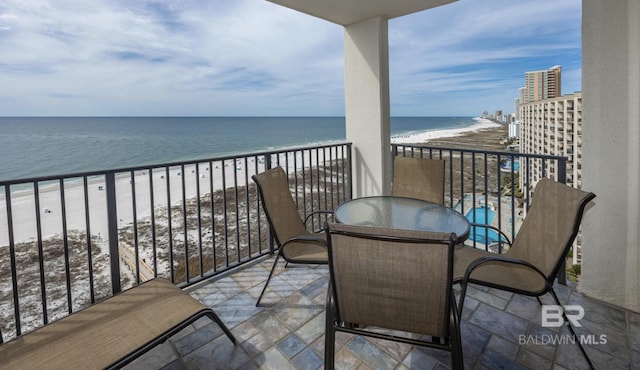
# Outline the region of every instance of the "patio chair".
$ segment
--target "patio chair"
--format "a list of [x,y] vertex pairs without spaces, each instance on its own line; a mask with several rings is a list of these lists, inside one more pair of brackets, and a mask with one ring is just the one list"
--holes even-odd
[[312,233],[306,229],[306,222],[313,216],[319,214],[330,214],[334,212],[321,210],[310,213],[303,222],[300,216],[290,191],[287,176],[282,167],[276,167],[251,177],[257,186],[262,204],[268,221],[270,225],[270,229],[276,243],[279,248],[270,273],[256,304],[259,305],[273,274],[279,258],[283,257],[287,263],[314,264],[328,264],[328,259],[324,233]]
[[335,333],[337,331],[451,351],[453,369],[463,369],[463,364],[458,313],[452,289],[453,255],[456,234],[355,226],[340,224],[329,224],[327,230],[331,282],[327,296],[325,346],[325,369],[334,369]]
[[[461,316],[468,283],[476,284],[520,294],[536,297],[541,304],[539,297],[549,292],[557,305],[561,305],[553,286],[555,280],[576,237],[586,205],[595,198],[595,194],[579,190],[545,178],[537,184],[530,209],[511,246],[506,253],[498,254],[464,246],[456,247],[454,263],[454,283],[460,283],[462,288],[459,304],[459,310]],[[587,362],[593,367],[580,341],[576,340]],[[567,317],[563,314],[572,335],[576,338],[576,334]]]
[[155,278],[92,305],[0,345],[0,369],[119,369],[133,361],[205,316],[216,322],[235,346],[236,339],[215,312],[165,278]]
[[440,204],[444,204],[445,170],[445,160],[396,156],[394,160],[394,171],[392,195],[420,199],[429,201]]

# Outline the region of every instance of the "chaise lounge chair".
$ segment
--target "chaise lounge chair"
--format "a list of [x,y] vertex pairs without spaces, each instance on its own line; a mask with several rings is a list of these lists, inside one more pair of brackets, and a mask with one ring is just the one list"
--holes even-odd
[[0,345],[0,369],[87,369],[121,368],[199,319],[206,316],[215,321],[234,344],[236,340],[229,330],[211,308],[205,306],[166,279],[156,278],[132,288]]

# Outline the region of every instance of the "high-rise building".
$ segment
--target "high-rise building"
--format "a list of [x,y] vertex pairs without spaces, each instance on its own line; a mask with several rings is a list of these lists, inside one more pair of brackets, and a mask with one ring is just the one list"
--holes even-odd
[[[542,154],[568,157],[566,165],[566,172],[561,175],[566,178],[566,184],[576,188],[581,188],[582,126],[582,95],[579,91],[575,93],[560,97],[533,102],[520,105],[519,111],[521,120],[520,135],[520,148],[523,153]],[[532,186],[541,178],[543,172],[556,181],[561,176],[557,161],[545,160],[531,160],[527,161],[529,168],[521,163],[521,176],[527,172]]]
[[557,65],[547,70],[525,72],[525,83],[524,92],[521,103],[529,103],[546,99],[552,99],[561,96],[561,66]]
[[[569,95],[522,104],[518,107],[521,120],[520,129],[519,150],[524,153],[541,154],[567,157],[566,163],[561,163],[555,160],[531,159],[520,161],[520,184],[528,184],[531,191],[543,175],[557,181],[566,178],[566,184],[575,188],[581,188],[582,178],[581,168],[582,150],[582,95],[579,91]],[[573,264],[580,263],[581,246],[576,241],[573,251]]]

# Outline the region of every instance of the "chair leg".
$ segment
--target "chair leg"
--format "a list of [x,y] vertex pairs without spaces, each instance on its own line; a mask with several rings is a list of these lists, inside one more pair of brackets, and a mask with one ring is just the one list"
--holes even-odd
[[280,249],[277,254],[271,270],[267,280],[259,297],[256,304],[256,307],[258,307],[270,281],[274,272],[275,268],[280,257]]
[[210,312],[206,315],[211,319],[219,325],[219,326],[227,336],[232,342],[234,345],[237,344],[237,340],[215,312]]
[[449,333],[450,336],[449,341],[451,348],[452,365],[452,369],[457,370],[464,370],[464,363],[461,339],[460,330],[460,318],[458,314],[458,309],[456,308],[455,297],[452,295],[451,299],[452,303],[450,315],[450,328]]
[[329,289],[326,308],[325,329],[325,341],[324,364],[324,370],[333,370],[335,365],[335,329],[334,327],[335,323],[334,308],[333,301],[331,297],[331,287]]
[[[567,324],[570,331],[574,339],[578,345],[580,350],[588,364],[590,369],[594,369],[594,367],[592,363],[584,349],[571,324],[563,310],[563,311],[562,315],[564,320]],[[555,303],[559,306],[561,306],[561,304],[553,288],[551,288],[550,291],[551,294],[554,299]]]
[[458,313],[458,317],[461,318],[462,316],[464,300],[465,298],[467,286],[468,283],[465,281],[464,280],[461,284],[461,290],[459,302]]

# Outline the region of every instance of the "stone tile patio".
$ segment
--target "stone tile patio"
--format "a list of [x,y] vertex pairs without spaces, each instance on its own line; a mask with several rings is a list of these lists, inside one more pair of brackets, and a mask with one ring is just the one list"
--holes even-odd
[[[212,307],[233,332],[239,342],[235,347],[215,323],[203,318],[129,365],[128,369],[317,369],[323,367],[325,304],[328,268],[323,266],[290,265],[286,268],[280,263],[260,307],[254,306],[273,262],[271,258],[190,289],[191,294],[207,305]],[[587,369],[577,344],[571,343],[568,328],[546,328],[541,326],[541,307],[535,299],[491,289],[469,287],[460,329],[466,369]],[[640,368],[640,314],[625,311],[582,296],[573,286],[557,286],[556,290],[563,304],[581,305],[586,312],[576,333],[585,340],[591,341],[586,350],[597,369]],[[448,369],[451,365],[448,352],[342,333],[336,333],[336,369]],[[551,296],[544,296],[542,302],[552,304]]]

